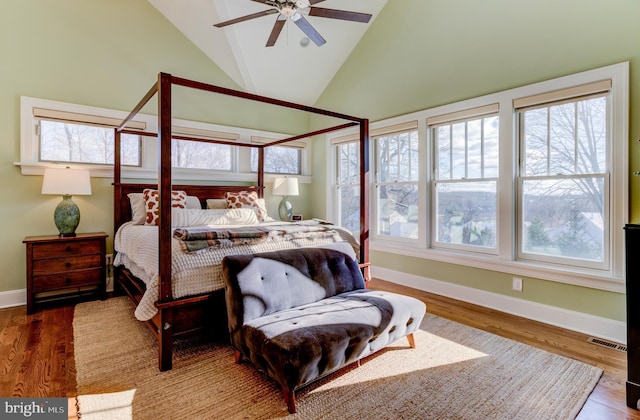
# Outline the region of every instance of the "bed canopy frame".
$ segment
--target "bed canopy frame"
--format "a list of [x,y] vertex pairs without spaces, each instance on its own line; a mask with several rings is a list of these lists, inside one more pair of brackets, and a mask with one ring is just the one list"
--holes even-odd
[[[202,330],[204,326],[195,324],[192,320],[195,306],[211,305],[211,294],[177,299],[172,297],[171,276],[171,190],[175,187],[197,196],[204,202],[203,197],[215,198],[210,193],[215,190],[219,195],[227,191],[255,190],[261,198],[264,194],[264,164],[265,148],[348,128],[359,125],[360,175],[360,244],[359,261],[366,280],[370,278],[369,249],[369,120],[357,117],[213,85],[173,76],[166,73],[159,73],[157,80],[148,92],[115,130],[114,177],[114,232],[131,217],[127,193],[155,186],[159,190],[158,252],[159,267],[158,286],[158,315],[148,323],[158,340],[158,360],[160,370],[169,370],[172,366],[173,337]],[[263,144],[248,144],[172,134],[172,85],[199,90],[302,111],[348,121],[342,124]],[[172,139],[206,142],[258,149],[258,165],[256,186],[226,186],[172,185],[171,146]],[[158,138],[158,184],[131,184],[122,182],[121,134],[134,134]],[[157,95],[158,111],[158,133],[129,130],[125,126]],[[127,273],[117,270],[116,281],[135,302],[135,292],[127,286]]]

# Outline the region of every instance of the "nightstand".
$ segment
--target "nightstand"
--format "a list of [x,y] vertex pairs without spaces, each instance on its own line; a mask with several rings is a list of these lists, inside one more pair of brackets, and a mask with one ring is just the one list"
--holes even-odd
[[34,313],[37,304],[46,302],[76,299],[83,297],[98,297],[102,299],[106,299],[106,239],[108,235],[103,232],[79,234],[73,237],[62,237],[55,235],[26,237],[23,241],[26,245],[27,283],[27,314]]

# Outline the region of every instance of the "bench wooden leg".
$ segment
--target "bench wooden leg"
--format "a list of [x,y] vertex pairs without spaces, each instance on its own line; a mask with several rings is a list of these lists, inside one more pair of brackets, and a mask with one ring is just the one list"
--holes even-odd
[[416,348],[415,339],[413,333],[407,335],[408,342],[410,347],[412,348]]
[[289,389],[283,386],[282,388],[284,397],[288,410],[289,413],[292,414],[296,413],[295,398],[295,394],[293,390],[289,390]]

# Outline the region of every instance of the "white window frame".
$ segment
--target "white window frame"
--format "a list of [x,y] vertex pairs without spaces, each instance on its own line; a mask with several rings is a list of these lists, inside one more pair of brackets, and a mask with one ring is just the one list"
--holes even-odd
[[[425,166],[421,167],[419,197],[420,214],[425,216],[419,221],[421,231],[417,244],[410,244],[373,237],[370,243],[370,250],[495,271],[513,275],[530,277],[621,293],[625,291],[624,260],[624,226],[628,221],[628,199],[629,93],[629,62],[625,62],[612,65],[466,100],[371,123],[372,129],[417,119],[419,123],[420,146],[426,155],[420,157]],[[610,211],[611,227],[609,236],[611,261],[609,269],[605,270],[516,259],[516,239],[515,230],[517,202],[516,185],[516,166],[518,155],[516,114],[514,108],[515,99],[578,86],[599,81],[610,78],[612,85],[611,119],[612,141],[610,155],[610,190],[611,204]],[[498,187],[498,247],[496,255],[473,253],[456,250],[434,248],[430,241],[430,207],[430,191],[426,190],[432,179],[432,159],[431,134],[427,129],[426,120],[432,117],[490,105],[499,104],[499,151],[500,155]],[[334,216],[332,189],[327,187],[327,215]],[[355,129],[350,129],[327,137],[328,146],[338,136],[355,135]],[[327,174],[335,174],[335,159],[328,159]],[[370,206],[373,214],[375,202],[371,202]]]
[[[55,163],[39,160],[39,137],[36,129],[37,119],[34,115],[34,109],[45,109],[63,113],[72,113],[95,117],[98,121],[102,118],[121,120],[128,116],[128,112],[37,98],[23,96],[20,103],[21,117],[20,161],[13,164],[21,167],[22,175],[43,175],[45,167],[57,166]],[[292,135],[284,133],[278,133],[178,119],[173,119],[174,132],[196,137],[206,137],[214,135],[227,141],[250,144],[252,138],[286,139]],[[231,155],[232,163],[231,171],[219,170],[173,168],[172,173],[174,180],[231,181],[254,182],[256,175],[250,171],[250,165],[245,163],[249,161],[250,147],[232,147]],[[122,167],[123,178],[140,179],[155,179],[157,175],[157,142],[155,138],[143,136],[141,148],[141,167]],[[306,140],[295,144],[302,149],[301,164],[301,174],[297,177],[300,183],[311,183],[310,146]],[[70,163],[61,162],[60,165],[89,169],[92,177],[113,177],[113,165]],[[146,132],[157,132],[158,116],[137,113],[135,120],[145,125]],[[265,182],[272,182],[277,174],[265,174]]]

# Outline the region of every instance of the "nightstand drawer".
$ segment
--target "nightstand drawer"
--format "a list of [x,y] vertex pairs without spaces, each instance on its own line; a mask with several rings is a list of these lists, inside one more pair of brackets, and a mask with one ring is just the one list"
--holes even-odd
[[94,255],[83,255],[75,256],[72,258],[52,258],[33,261],[33,275],[39,275],[51,273],[65,272],[91,268],[101,268],[101,255],[96,254]]
[[92,285],[95,286],[99,286],[101,275],[101,268],[97,268],[93,269],[85,270],[57,274],[34,277],[33,292],[40,292]]
[[58,257],[93,254],[99,254],[101,249],[101,245],[100,241],[93,240],[89,241],[80,241],[64,243],[52,243],[38,244],[33,247],[33,258],[34,260]]

